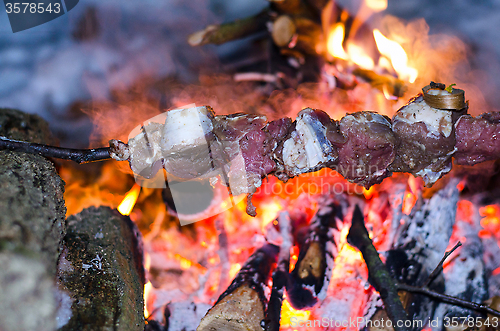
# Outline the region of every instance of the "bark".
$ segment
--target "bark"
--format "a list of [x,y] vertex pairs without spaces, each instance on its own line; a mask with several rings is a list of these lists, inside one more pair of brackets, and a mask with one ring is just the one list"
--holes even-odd
[[247,261],[228,288],[219,298],[213,308],[209,310],[198,326],[197,331],[227,330],[250,331],[261,331],[262,327],[261,323],[264,319],[264,314],[267,304],[267,299],[264,292],[270,275],[271,268],[276,261],[278,253],[278,247],[270,244],[267,244],[255,252]]
[[59,261],[59,270],[58,281],[63,305],[60,310],[60,324],[63,324],[60,330],[90,330],[94,331],[129,330],[143,330],[145,326],[143,309],[144,305],[144,271],[142,257],[142,244],[139,231],[129,218],[107,207],[92,207],[68,218],[68,228],[63,251]]
[[396,281],[391,277],[389,272],[381,259],[370,238],[364,223],[364,218],[362,213],[357,205],[353,215],[352,224],[347,239],[348,243],[358,248],[361,252],[368,268],[369,274],[369,283],[379,292],[388,316],[391,320],[393,326],[396,331],[409,331],[411,328],[397,326],[397,322],[404,324],[409,320],[400,300],[398,293]]
[[[55,330],[57,305],[53,294],[55,287],[54,280],[60,243],[65,233],[65,216],[66,210],[63,199],[64,185],[52,163],[44,157],[18,152],[0,151],[0,263],[2,267],[0,271],[0,317],[2,330]],[[29,115],[13,109],[0,109],[0,135],[5,137],[39,143],[55,143],[45,121],[36,115]]]
[[322,201],[318,211],[311,221],[308,236],[300,249],[299,256],[294,269],[290,275],[290,280],[287,286],[287,298],[291,305],[296,309],[303,309],[314,306],[318,301],[322,301],[326,295],[326,290],[328,286],[333,268],[333,263],[337,253],[337,248],[334,239],[334,232],[338,230],[337,225],[337,221],[341,222],[343,219],[343,211],[340,202],[324,196],[324,201]]

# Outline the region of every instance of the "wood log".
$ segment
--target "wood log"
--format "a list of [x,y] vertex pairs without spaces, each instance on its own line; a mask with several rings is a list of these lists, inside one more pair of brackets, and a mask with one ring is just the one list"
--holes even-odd
[[[409,327],[404,324],[409,321],[399,297],[396,285],[396,281],[392,278],[388,270],[382,261],[370,238],[364,222],[364,217],[359,207],[356,205],[352,219],[352,224],[347,237],[347,240],[350,245],[354,246],[360,250],[366,263],[369,273],[369,283],[379,292],[388,316],[392,322],[392,325],[396,331],[410,331]],[[402,326],[398,325],[397,322],[402,323]]]
[[[416,205],[409,216],[405,219],[404,225],[399,231],[392,249],[388,251],[386,265],[392,277],[401,283],[414,286],[422,286],[427,281],[429,276],[438,265],[447,248],[455,221],[456,209],[459,193],[456,187],[458,180],[452,180],[447,186],[435,194],[432,198]],[[437,306],[437,302],[423,295],[406,293],[402,293],[402,300],[409,317],[415,322],[413,330],[419,329],[418,323],[424,325],[432,316]],[[371,312],[365,317],[373,320],[385,314],[381,312],[383,307],[378,299],[379,295],[375,293],[376,297],[371,299],[372,306],[366,310]],[[439,276],[430,283],[429,288],[435,291],[442,292],[444,288],[444,278]]]
[[64,240],[64,247],[59,262],[58,279],[63,305],[60,311],[65,311],[64,318],[60,316],[61,331],[78,330],[94,330],[98,331],[125,330],[144,330],[145,325],[143,309],[144,305],[143,291],[145,280],[142,258],[142,244],[139,231],[135,225],[130,219],[107,207],[92,207],[68,218],[67,234]]
[[374,71],[365,69],[358,68],[353,71],[354,75],[359,77],[368,82],[372,87],[376,88],[382,92],[387,93],[396,97],[402,97],[408,88],[405,82],[399,79],[388,74],[383,75],[375,73]]
[[230,330],[228,331],[262,331],[261,323],[264,319],[264,314],[267,304],[267,299],[264,292],[270,273],[272,266],[276,263],[276,259],[279,251],[277,246],[271,244],[267,244],[256,251],[247,261],[228,288],[219,298],[214,306],[207,313],[203,318],[196,331]]
[[[459,193],[457,187],[458,179],[453,179],[441,190],[430,199],[425,202],[421,208],[416,211],[412,211],[413,216],[406,222],[398,241],[389,253],[386,263],[392,274],[398,281],[409,285],[422,286],[439,263],[446,251],[453,230]],[[432,315],[436,307],[436,302],[424,296],[412,294],[406,294],[403,301],[409,317],[415,321],[419,320],[424,324]],[[444,288],[444,279],[440,275],[428,287],[433,290],[441,292]],[[404,252],[404,256],[402,257],[400,252]],[[396,252],[393,257],[392,252]]]
[[[0,231],[0,284],[0,312],[1,330],[56,330],[57,303],[54,296],[56,268],[60,243],[65,233],[65,216],[66,210],[63,198],[64,184],[51,161],[38,155],[7,151],[0,151]],[[29,115],[13,109],[0,109],[0,136],[40,143],[55,143],[45,121],[36,115]]]
[[292,246],[293,240],[291,233],[291,229],[290,218],[287,212],[281,212],[278,218],[278,222],[282,241],[280,249],[277,266],[273,274],[272,290],[265,316],[265,331],[279,331],[280,327],[281,312],[284,292],[288,278],[290,263],[290,250]]
[[249,17],[218,25],[209,25],[203,30],[191,34],[188,38],[188,43],[192,46],[200,46],[208,44],[212,44],[219,45],[227,42],[246,37],[259,32],[266,30],[266,24],[269,20],[269,15],[268,10],[265,10],[254,16]]
[[337,252],[337,248],[334,239],[334,232],[338,231],[337,222],[343,220],[343,213],[341,204],[327,196],[320,204],[318,211],[311,221],[309,229],[309,233],[305,241],[301,246],[299,256],[294,269],[290,275],[290,280],[287,286],[287,298],[291,305],[296,309],[302,309],[313,306],[324,298],[329,282],[333,266],[333,262]]

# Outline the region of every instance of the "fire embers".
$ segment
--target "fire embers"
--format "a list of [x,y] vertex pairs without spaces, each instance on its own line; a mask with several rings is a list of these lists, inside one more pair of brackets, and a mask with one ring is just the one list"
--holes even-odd
[[368,188],[373,185],[379,183],[391,173],[388,170],[389,165],[394,161],[396,140],[391,129],[390,119],[377,113],[366,111],[346,115],[340,122],[340,129],[343,135],[347,137],[347,141],[339,150],[339,157],[340,161],[337,170],[348,180],[362,185]]
[[397,141],[396,158],[390,168],[391,171],[406,172],[422,177],[426,185],[431,185],[435,182],[444,174],[450,171],[452,165],[451,160],[452,156],[455,151],[455,129],[454,125],[458,118],[466,112],[466,108],[461,111],[444,110],[431,107],[425,101],[421,94],[411,100],[408,104],[400,109],[393,118],[393,124],[392,128]]

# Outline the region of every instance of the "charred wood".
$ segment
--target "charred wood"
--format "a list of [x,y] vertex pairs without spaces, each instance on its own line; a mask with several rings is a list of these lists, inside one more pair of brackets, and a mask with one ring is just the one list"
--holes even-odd
[[278,218],[278,222],[282,239],[282,244],[280,245],[280,249],[277,266],[273,273],[272,280],[273,280],[271,294],[265,316],[265,331],[279,331],[280,327],[281,312],[284,292],[289,275],[290,259],[290,250],[292,245],[292,241],[290,219],[288,213],[282,212]]
[[294,269],[291,273],[289,281],[287,285],[287,298],[291,305],[296,309],[302,309],[313,306],[320,300],[324,299],[333,267],[333,262],[337,253],[337,249],[334,237],[334,232],[338,231],[337,222],[343,221],[343,212],[341,204],[339,202],[328,197],[323,197],[325,200],[320,202],[320,206],[316,214],[311,221],[308,235],[305,241],[301,246],[299,256]]
[[243,330],[261,331],[266,307],[268,302],[264,292],[270,275],[271,268],[275,264],[278,253],[278,247],[271,244],[267,244],[258,250],[252,255],[241,269],[229,287],[219,298],[214,306],[207,313],[198,326],[197,331],[226,330]]
[[[467,239],[459,253],[448,265],[446,274],[444,274],[445,282],[445,287],[444,294],[458,298],[467,301],[480,304],[488,297],[487,283],[483,258],[483,247],[480,239],[476,236],[467,236]],[[436,309],[434,319],[437,319],[441,328],[444,318],[450,318],[450,321],[453,317],[464,318],[475,318],[481,316],[481,312],[474,311],[469,309],[454,305],[441,303]]]
[[360,250],[368,268],[369,274],[369,283],[379,292],[388,316],[391,320],[393,326],[396,331],[410,331],[409,327],[399,327],[396,322],[402,321],[404,325],[408,318],[399,297],[396,281],[391,276],[388,270],[382,261],[370,238],[364,223],[364,218],[362,213],[358,206],[356,206],[352,220],[352,224],[347,237],[348,242]]
[[[456,213],[459,192],[457,188],[458,180],[453,179],[449,182],[447,186],[435,194],[432,198],[425,202],[421,208],[415,207],[410,219],[406,221],[398,240],[395,244],[393,250],[389,251],[386,264],[392,275],[398,282],[414,286],[426,286],[435,291],[442,292],[444,288],[444,279],[441,275],[435,278],[434,270],[442,270],[440,262],[445,253],[451,236]],[[421,321],[424,326],[436,309],[437,303],[429,298],[419,295],[409,294],[404,297],[404,305],[410,318],[415,321]]]
[[[56,269],[60,243],[66,231],[65,215],[66,211],[63,198],[64,184],[50,161],[38,155],[3,150],[0,154],[0,218],[0,281],[0,317],[2,330],[54,330],[56,326],[56,318],[57,304],[54,297]],[[0,109],[0,135],[15,139],[20,139],[36,143],[54,143],[46,122],[36,115],[29,115],[13,109]]]
[[139,231],[135,225],[130,219],[107,207],[92,207],[68,218],[68,228],[64,243],[64,248],[59,260],[58,279],[59,289],[63,304],[59,312],[65,311],[64,320],[60,320],[61,330],[144,330],[144,315],[143,311],[144,303],[143,292],[145,280],[142,251],[142,244]]

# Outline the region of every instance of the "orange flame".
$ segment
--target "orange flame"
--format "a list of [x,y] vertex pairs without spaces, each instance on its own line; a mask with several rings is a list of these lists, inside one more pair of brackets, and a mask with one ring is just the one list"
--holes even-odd
[[285,298],[282,304],[281,316],[281,320],[280,322],[281,328],[291,327],[293,321],[295,325],[301,322],[303,323],[309,319],[311,312],[306,310],[295,310]]
[[139,194],[141,190],[141,188],[136,182],[132,188],[126,195],[122,202],[120,204],[117,209],[121,214],[126,216],[130,215],[131,212],[138,198]]
[[144,286],[144,314],[145,318],[148,318],[150,313],[149,312],[147,308],[147,304],[150,292],[151,292],[153,286],[152,285],[150,281],[148,281]]
[[329,53],[334,57],[346,60],[348,59],[348,56],[344,49],[342,45],[344,40],[345,34],[345,30],[344,25],[340,22],[334,25],[329,34],[327,44],[327,49]]
[[352,43],[348,43],[347,48],[347,52],[350,59],[353,62],[363,69],[373,69],[375,64],[374,63],[373,59],[367,54],[366,53],[363,48],[359,46]]
[[382,55],[388,58],[391,62],[392,66],[397,73],[401,79],[407,80],[411,83],[415,82],[415,81],[418,76],[418,70],[414,68],[408,66],[408,57],[405,51],[401,45],[395,41],[392,40],[383,35],[378,29],[374,29],[373,33],[377,47]]
[[386,8],[387,10],[388,2],[387,0],[386,0],[366,0],[366,6],[372,10],[372,11],[377,12],[384,11]]

